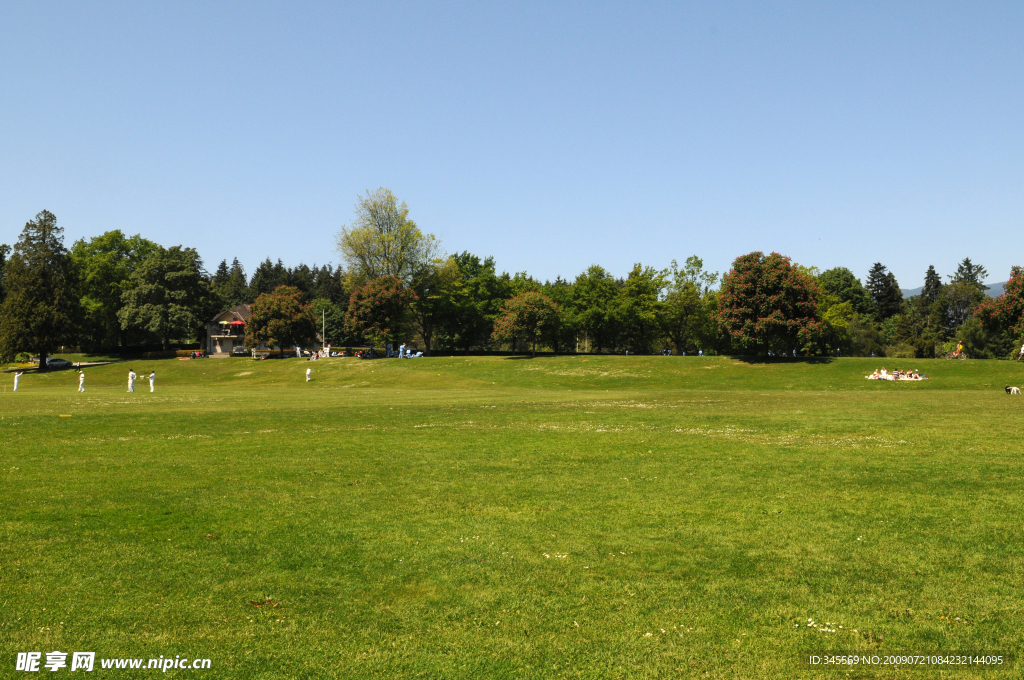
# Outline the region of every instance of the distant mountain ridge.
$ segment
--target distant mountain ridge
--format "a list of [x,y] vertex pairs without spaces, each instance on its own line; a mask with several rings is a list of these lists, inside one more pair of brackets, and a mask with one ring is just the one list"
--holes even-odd
[[[998,297],[1003,294],[1005,282],[1001,282],[999,283],[987,283],[990,289],[985,292],[990,297]],[[922,291],[924,287],[919,287],[912,289],[901,289],[904,298],[907,298],[919,295]]]

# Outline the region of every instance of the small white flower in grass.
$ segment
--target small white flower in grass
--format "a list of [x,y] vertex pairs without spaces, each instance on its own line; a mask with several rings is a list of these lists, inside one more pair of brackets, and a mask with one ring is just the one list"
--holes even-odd
[[645,637],[651,637],[652,635],[653,634],[649,632],[645,634]]

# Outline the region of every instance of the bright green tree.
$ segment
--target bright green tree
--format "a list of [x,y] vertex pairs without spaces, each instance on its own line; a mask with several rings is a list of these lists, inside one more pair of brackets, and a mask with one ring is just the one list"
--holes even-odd
[[713,286],[718,282],[718,272],[707,272],[703,270],[703,262],[698,256],[694,255],[687,259],[682,269],[674,259],[667,273],[667,292],[660,308],[659,321],[664,333],[674,345],[678,354],[708,343],[714,334],[714,324],[709,303]]
[[662,306],[661,295],[667,283],[667,272],[637,263],[630,272],[619,292],[616,312],[627,348],[634,353],[649,353],[660,332],[659,321]]
[[837,267],[825,271],[815,278],[819,287],[824,294],[834,296],[838,302],[845,302],[850,304],[852,311],[861,314],[870,314],[873,308],[873,302],[871,296],[858,279],[850,270],[844,267]]
[[418,270],[437,258],[440,244],[432,234],[424,234],[408,216],[409,210],[405,202],[400,203],[393,193],[384,187],[358,198],[355,218],[351,224],[343,227],[336,238],[338,250],[348,267],[351,275],[358,281],[363,282],[385,276],[393,276],[408,284]]
[[123,295],[131,275],[147,257],[159,251],[160,246],[138,235],[127,237],[119,230],[113,230],[87,240],[82,238],[74,243],[71,250],[71,256],[79,273],[81,300],[83,315],[81,338],[83,342],[93,347],[113,347],[129,344],[129,339],[119,320],[118,313],[123,306]]
[[619,285],[611,274],[598,265],[592,265],[584,272],[577,276],[572,286],[571,295],[566,307],[566,312],[572,319],[574,324],[584,335],[584,347],[588,347],[600,352],[615,345],[617,335],[616,302],[619,291]]
[[0,309],[0,357],[8,361],[20,352],[36,352],[40,359],[39,370],[45,371],[48,356],[62,345],[73,343],[77,335],[80,312],[76,273],[72,259],[64,246],[62,230],[53,214],[44,210],[25,226],[10,259],[6,264],[4,281],[6,296]]

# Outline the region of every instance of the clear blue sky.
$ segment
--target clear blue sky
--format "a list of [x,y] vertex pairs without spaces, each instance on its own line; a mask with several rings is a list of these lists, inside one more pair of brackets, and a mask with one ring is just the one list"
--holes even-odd
[[948,275],[965,255],[989,267],[989,281],[1005,281],[1010,266],[1024,261],[1024,3],[616,3],[352,4],[9,2],[0,4],[0,242],[13,243],[25,222],[44,207],[56,213],[70,240],[114,229],[198,248],[210,268],[237,255],[249,271],[267,255],[293,264],[337,262],[332,236],[350,218],[357,194],[385,185],[407,202],[419,226],[440,236],[446,249],[495,256],[500,270],[526,270],[539,278],[572,277],[594,262],[623,276],[635,261],[660,267],[698,253],[710,269],[726,270],[734,257],[753,250],[780,251],[803,265],[847,266],[862,278],[875,260],[889,266],[905,289],[919,286],[929,263]]

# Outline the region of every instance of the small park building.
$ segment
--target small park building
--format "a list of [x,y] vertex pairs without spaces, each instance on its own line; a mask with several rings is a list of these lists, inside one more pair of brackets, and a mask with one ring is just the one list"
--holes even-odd
[[244,348],[246,324],[250,314],[250,306],[244,303],[235,306],[214,316],[207,324],[207,344],[206,353],[210,356],[223,356],[230,355],[236,347]]

